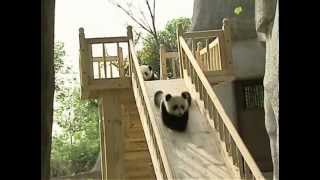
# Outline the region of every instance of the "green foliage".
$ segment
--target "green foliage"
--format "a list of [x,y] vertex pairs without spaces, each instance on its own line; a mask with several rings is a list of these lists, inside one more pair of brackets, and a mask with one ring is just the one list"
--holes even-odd
[[240,15],[241,14],[243,10],[242,6],[239,6],[234,9],[234,13],[237,15]]
[[56,82],[55,99],[54,120],[62,130],[59,134],[54,134],[52,140],[51,163],[51,176],[54,177],[63,176],[90,170],[95,163],[97,157],[99,152],[99,127],[98,120],[99,118],[98,113],[97,102],[92,100],[80,100],[80,89],[77,87],[70,87],[65,84],[66,75],[70,75],[71,71],[71,67],[65,65],[64,61],[65,53],[63,43],[59,42],[55,44],[55,59]]
[[[177,50],[176,41],[176,25],[180,23],[182,24],[183,30],[184,31],[188,30],[188,29],[191,25],[191,20],[188,18],[180,17],[182,18],[177,18],[172,20],[167,23],[165,29],[161,31],[158,32],[160,45],[161,44],[165,44],[164,45],[168,51],[175,51]],[[158,73],[159,71],[159,59],[160,57],[158,48],[155,40],[153,36],[149,34],[144,38],[143,43],[143,49],[137,53],[139,58],[143,63],[151,65]]]

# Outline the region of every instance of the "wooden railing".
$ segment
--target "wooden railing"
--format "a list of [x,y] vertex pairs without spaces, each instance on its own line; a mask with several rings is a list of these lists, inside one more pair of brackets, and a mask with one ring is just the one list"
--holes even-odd
[[[178,46],[178,50],[181,63],[181,73],[185,80],[187,85],[191,90],[192,95],[193,95],[199,104],[200,108],[207,117],[210,125],[218,131],[220,136],[222,146],[225,153],[227,157],[231,157],[232,164],[233,167],[237,167],[237,169],[239,177],[246,179],[265,179],[249,151],[248,150],[240,136],[232,122],[226,113],[222,105],[217,97],[208,81],[200,67],[197,62],[192,52],[189,48],[185,40],[181,30],[181,25],[178,25],[177,32]],[[210,33],[202,33],[205,34],[220,34],[222,31],[210,31]],[[194,34],[183,34],[188,37],[194,37]],[[225,42],[218,41],[223,44]],[[226,20],[224,20],[224,23],[227,23]]]
[[174,78],[178,78],[179,72],[178,67],[178,52],[167,52],[165,46],[161,44],[160,49],[160,79],[162,80],[166,80],[168,77],[169,69],[172,74],[170,75]]
[[[124,43],[128,44],[128,37],[126,36],[113,37],[93,38],[86,38],[84,33],[84,29],[80,27],[79,31],[80,51],[80,72],[81,94],[81,98],[86,98],[89,96],[90,86],[97,87],[101,80],[123,79],[125,77],[129,76],[129,73],[124,72],[126,71],[125,67],[127,62],[124,61],[123,55],[123,51],[119,44]],[[117,56],[111,56],[107,55],[106,48],[106,43],[111,44],[116,44]],[[93,56],[93,46],[101,46],[102,50],[101,54],[97,56]]]
[[[200,67],[205,73],[207,75],[217,75],[221,76],[226,75],[232,75],[233,71],[232,66],[231,40],[230,33],[230,26],[228,20],[224,20],[223,23],[222,29],[215,30],[201,31],[187,32],[183,33],[180,24],[180,28],[177,28],[177,32],[187,40],[190,40],[191,47],[191,51],[193,55],[198,63]],[[205,47],[202,48],[202,44],[205,44]]]
[[172,172],[169,166],[167,157],[164,149],[162,140],[160,136],[159,130],[156,124],[154,115],[150,102],[154,102],[149,99],[142,75],[140,69],[139,62],[134,49],[132,37],[132,30],[131,26],[128,27],[129,47],[129,55],[130,65],[132,80],[132,87],[136,101],[137,106],[140,116],[143,128],[148,145],[155,172],[157,179],[173,179]]

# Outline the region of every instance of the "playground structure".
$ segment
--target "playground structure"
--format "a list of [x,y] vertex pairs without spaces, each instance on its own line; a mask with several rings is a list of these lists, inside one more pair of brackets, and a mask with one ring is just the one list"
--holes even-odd
[[[81,98],[85,99],[92,98],[99,99],[101,142],[101,165],[102,179],[181,179],[185,178],[220,179],[266,179],[263,175],[239,134],[232,121],[228,116],[212,88],[215,84],[234,80],[232,63],[230,30],[229,21],[224,19],[222,29],[196,32],[182,32],[181,26],[177,25],[177,42],[178,52],[166,52],[163,45],[160,49],[160,74],[161,80],[145,82],[139,69],[139,62],[134,48],[131,25],[127,29],[127,36],[96,38],[85,38],[83,27],[79,29],[80,51],[80,64]],[[153,100],[154,92],[159,89],[175,93],[188,90],[193,98],[188,127],[186,133],[177,133],[163,127],[160,117],[159,110],[154,107]],[[170,66],[176,79],[167,80],[167,59],[178,59]],[[116,56],[106,55],[105,44],[116,44]],[[102,55],[98,56],[94,55],[92,47],[97,45],[102,47]],[[204,42],[205,47],[201,47],[200,41]],[[125,49],[128,58],[125,58]],[[126,64],[130,65],[126,70]]]

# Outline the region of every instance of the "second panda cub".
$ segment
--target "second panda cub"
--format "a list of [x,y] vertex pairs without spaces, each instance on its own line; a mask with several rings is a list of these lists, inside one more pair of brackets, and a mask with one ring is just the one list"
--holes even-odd
[[173,96],[170,94],[163,95],[165,94],[161,91],[157,91],[154,96],[154,102],[157,107],[160,108],[161,117],[163,122],[165,126],[171,129],[178,131],[183,131],[187,128],[188,118],[189,109],[191,105],[191,96],[189,92],[182,92],[181,96]]
[[151,66],[147,65],[140,65],[140,69],[143,76],[143,79],[146,81],[158,80],[159,79],[158,77],[153,70]]

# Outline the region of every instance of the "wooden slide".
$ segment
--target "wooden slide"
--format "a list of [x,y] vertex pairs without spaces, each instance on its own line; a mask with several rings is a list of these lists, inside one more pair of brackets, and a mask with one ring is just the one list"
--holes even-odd
[[199,107],[196,101],[194,99],[192,102],[191,108],[189,112],[189,120],[186,132],[176,132],[165,127],[162,122],[159,109],[153,104],[153,96],[157,90],[161,90],[166,93],[170,93],[173,95],[179,95],[184,91],[189,91],[183,79],[175,79],[171,80],[145,81],[147,92],[152,105],[152,109],[156,119],[156,123],[160,131],[160,136],[164,143],[164,149],[167,155],[170,167],[175,178],[176,179],[193,179],[197,178],[204,179],[234,179],[232,170],[227,166],[220,147],[219,136],[217,131],[210,127],[206,118],[200,111]]

